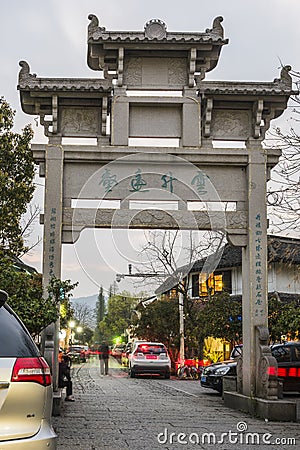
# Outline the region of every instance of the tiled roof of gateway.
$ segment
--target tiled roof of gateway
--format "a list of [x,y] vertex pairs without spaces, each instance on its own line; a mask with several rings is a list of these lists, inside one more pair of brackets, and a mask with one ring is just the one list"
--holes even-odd
[[203,43],[220,42],[223,44],[228,44],[228,39],[224,39],[224,31],[221,23],[224,19],[220,16],[215,18],[211,29],[206,29],[205,32],[168,32],[166,25],[164,22],[158,19],[153,19],[146,23],[144,31],[107,31],[105,27],[99,25],[99,21],[96,15],[90,14],[88,18],[91,21],[88,27],[88,37],[89,41],[98,42],[96,41],[107,42],[147,42],[151,41],[158,42],[174,42],[179,43],[183,42]]
[[98,93],[104,91],[110,92],[112,88],[111,80],[91,78],[90,79],[82,78],[40,78],[35,74],[31,74],[29,64],[25,61],[20,61],[19,64],[21,68],[19,75],[18,89],[21,90],[57,92],[61,91],[65,92],[74,91],[89,91]]
[[227,82],[217,81],[219,82],[211,81],[203,81],[199,83],[199,93],[209,95],[207,94],[230,95],[271,95],[283,93],[288,93],[288,95],[296,95],[299,91],[291,91],[292,86],[291,81],[289,84],[288,80],[280,79],[275,79],[273,82]]

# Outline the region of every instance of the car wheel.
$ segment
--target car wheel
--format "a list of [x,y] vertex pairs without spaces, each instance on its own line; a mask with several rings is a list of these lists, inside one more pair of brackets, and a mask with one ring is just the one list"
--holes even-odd
[[170,379],[170,372],[166,372],[168,373],[165,373],[165,379]]
[[129,373],[130,378],[135,378],[135,372],[131,369],[130,368]]

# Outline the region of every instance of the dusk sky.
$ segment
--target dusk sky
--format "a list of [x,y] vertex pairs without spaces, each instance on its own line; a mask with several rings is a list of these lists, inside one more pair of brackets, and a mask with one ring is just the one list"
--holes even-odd
[[[15,127],[18,132],[26,123],[31,123],[35,133],[34,142],[46,142],[42,128],[36,126],[33,116],[27,115],[21,111],[17,82],[20,60],[29,62],[31,72],[40,77],[98,78],[100,74],[88,68],[86,61],[88,15],[92,13],[98,17],[101,25],[110,30],[143,30],[145,23],[152,19],[160,19],[165,22],[169,31],[188,31],[202,32],[211,27],[214,18],[222,15],[225,37],[229,39],[229,44],[223,47],[217,68],[206,76],[207,80],[271,81],[279,77],[281,65],[291,65],[294,71],[300,72],[300,0],[253,0],[248,2],[239,0],[191,0],[187,2],[176,0],[153,0],[149,2],[141,0],[59,0],[13,0],[1,3],[1,94],[16,111]],[[74,293],[75,297],[96,294],[101,283],[106,290],[114,280],[116,272],[127,272],[128,262],[134,262],[136,253],[143,236],[143,232],[115,232],[111,235],[109,230],[85,230],[76,245],[65,245],[63,251],[63,267],[62,278],[81,282]],[[42,244],[23,259],[41,271]],[[292,108],[288,108],[286,112],[271,124],[288,129],[291,125]],[[43,188],[39,185],[34,202],[43,207]],[[42,227],[37,224],[32,237],[42,236]],[[118,288],[132,290],[130,282],[122,281]],[[43,184],[45,180],[37,179],[38,184]]]

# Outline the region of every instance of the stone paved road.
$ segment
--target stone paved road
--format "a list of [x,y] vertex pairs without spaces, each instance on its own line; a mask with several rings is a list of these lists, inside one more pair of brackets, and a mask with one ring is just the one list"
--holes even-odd
[[[77,402],[71,403],[63,402],[61,416],[53,418],[53,424],[58,435],[58,450],[112,450],[201,449],[213,448],[217,450],[239,449],[270,449],[270,444],[277,449],[300,448],[300,430],[299,423],[268,422],[250,417],[244,413],[225,408],[221,398],[212,391],[201,388],[198,381],[174,380],[166,380],[155,378],[142,378],[130,379],[113,359],[110,363],[110,375],[100,378],[98,361],[84,364],[73,368],[74,394]],[[287,439],[295,439],[295,443],[288,444]],[[246,438],[250,439],[247,446]]]

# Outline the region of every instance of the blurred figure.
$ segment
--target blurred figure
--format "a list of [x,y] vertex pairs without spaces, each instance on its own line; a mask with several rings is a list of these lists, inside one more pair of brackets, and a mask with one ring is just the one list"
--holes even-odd
[[108,371],[109,351],[109,347],[107,343],[106,342],[102,342],[98,349],[99,354],[100,366],[100,374],[103,375],[108,375]]
[[58,388],[62,388],[66,387],[66,394],[65,401],[67,401],[74,402],[75,400],[73,396],[73,389],[71,377],[71,372],[70,368],[71,366],[71,362],[70,357],[66,354],[62,354],[62,352],[59,356],[59,367]]

